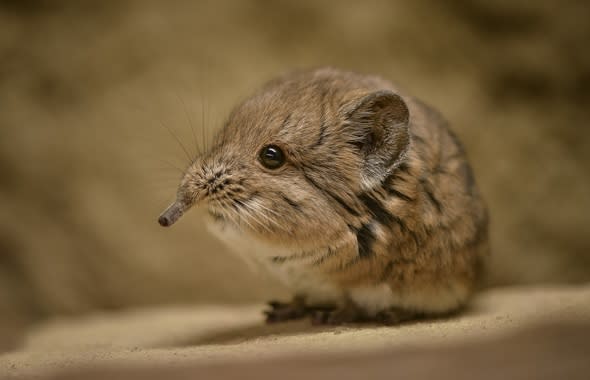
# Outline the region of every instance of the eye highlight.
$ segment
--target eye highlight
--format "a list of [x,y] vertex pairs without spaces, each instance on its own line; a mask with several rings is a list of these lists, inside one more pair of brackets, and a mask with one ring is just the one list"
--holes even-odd
[[275,145],[270,144],[262,148],[259,154],[259,160],[266,168],[271,169],[276,169],[282,166],[285,162],[285,156],[281,148]]

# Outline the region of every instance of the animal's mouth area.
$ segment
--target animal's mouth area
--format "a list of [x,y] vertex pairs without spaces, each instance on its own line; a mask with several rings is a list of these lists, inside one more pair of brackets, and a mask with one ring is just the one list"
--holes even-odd
[[235,224],[236,219],[239,218],[239,215],[234,215],[230,209],[224,204],[220,202],[209,202],[207,209],[207,213],[210,218],[213,222],[218,223],[225,224],[233,222]]
[[216,222],[225,222],[227,221],[227,217],[217,210],[210,208],[209,207],[208,212],[209,216]]

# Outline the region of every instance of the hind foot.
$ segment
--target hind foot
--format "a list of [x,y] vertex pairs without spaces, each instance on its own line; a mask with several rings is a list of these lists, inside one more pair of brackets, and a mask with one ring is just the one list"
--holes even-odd
[[375,323],[389,326],[401,324],[410,321],[423,318],[423,314],[402,309],[394,308],[381,311],[373,316],[368,314],[362,309],[350,302],[341,307],[330,310],[316,310],[312,315],[312,323],[318,325],[337,325],[353,323]]
[[317,325],[339,325],[343,324],[363,322],[367,320],[365,313],[351,302],[347,302],[342,306],[331,309],[316,309],[312,314],[312,324]]
[[406,322],[419,319],[425,317],[422,313],[396,308],[392,308],[390,309],[381,311],[376,314],[374,318],[374,321],[381,324],[390,326],[394,325],[398,325]]

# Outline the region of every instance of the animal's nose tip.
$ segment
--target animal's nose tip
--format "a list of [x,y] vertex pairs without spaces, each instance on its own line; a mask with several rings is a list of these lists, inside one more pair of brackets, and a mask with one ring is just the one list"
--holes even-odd
[[177,201],[172,204],[159,216],[158,221],[159,224],[164,227],[168,227],[174,224],[183,214],[190,206],[180,201]]
[[161,226],[166,227],[170,226],[172,223],[172,221],[166,216],[163,215],[158,218],[158,222]]

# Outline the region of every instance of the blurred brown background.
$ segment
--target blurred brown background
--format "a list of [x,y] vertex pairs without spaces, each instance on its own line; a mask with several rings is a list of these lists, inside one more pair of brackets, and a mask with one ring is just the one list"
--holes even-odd
[[294,68],[327,65],[386,76],[441,110],[464,142],[491,212],[494,256],[489,280],[492,285],[547,282],[580,282],[590,280],[590,48],[590,7],[583,1],[273,1],[150,1],[0,0],[0,279],[0,324],[5,330],[49,316],[160,303],[199,302],[215,303],[259,301],[285,292],[262,274],[252,273],[208,234],[195,210],[172,229],[160,229],[155,218],[173,197],[179,171],[188,162],[168,128],[181,139],[189,152],[195,150],[192,128],[200,145],[219,127],[229,108],[267,79]]

